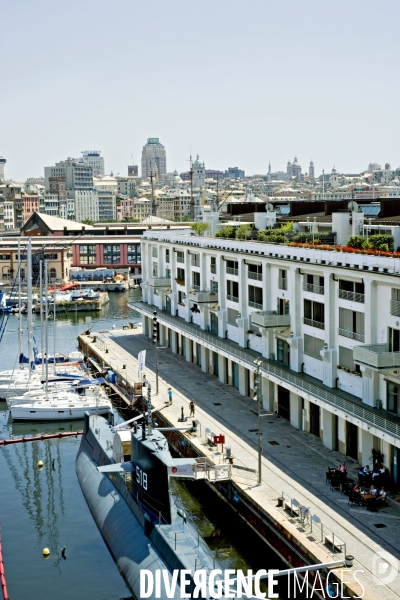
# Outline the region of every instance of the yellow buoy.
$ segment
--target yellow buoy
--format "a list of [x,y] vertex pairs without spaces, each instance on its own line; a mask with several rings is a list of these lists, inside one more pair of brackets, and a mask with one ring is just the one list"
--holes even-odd
[[43,463],[42,461],[38,461],[37,466],[39,467],[37,468],[41,468],[43,467]]
[[48,548],[44,548],[43,551],[43,555],[44,557],[48,557],[50,554],[50,550]]

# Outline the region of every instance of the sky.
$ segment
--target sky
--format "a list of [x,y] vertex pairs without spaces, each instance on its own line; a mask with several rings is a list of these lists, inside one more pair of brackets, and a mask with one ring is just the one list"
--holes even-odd
[[187,171],[190,152],[205,161],[206,168],[223,170],[237,165],[249,175],[267,172],[269,160],[273,170],[285,170],[287,162],[296,155],[305,172],[313,159],[316,173],[330,172],[334,165],[339,172],[358,172],[367,168],[370,162],[400,166],[400,147],[397,136],[400,88],[398,72],[400,38],[395,27],[400,19],[399,1],[321,0],[203,0],[199,3],[180,0],[63,0],[1,0],[0,26],[0,156],[7,158],[6,177],[19,181],[43,175],[45,167],[87,150],[101,150],[107,173],[127,175],[127,164],[140,164],[142,148],[148,137],[159,137],[167,151],[167,171]]

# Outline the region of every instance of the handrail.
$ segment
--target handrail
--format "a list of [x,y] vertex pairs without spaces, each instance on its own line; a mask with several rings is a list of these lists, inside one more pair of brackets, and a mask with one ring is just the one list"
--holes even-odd
[[[293,386],[298,390],[312,395],[316,398],[326,402],[331,405],[363,420],[369,424],[400,439],[400,425],[378,414],[374,409],[360,406],[325,389],[321,386],[307,381],[300,375],[277,366],[271,362],[260,356],[262,363],[261,369],[265,373]],[[159,321],[172,325],[225,352],[238,358],[246,364],[247,368],[255,371],[254,356],[244,349],[236,347],[224,341],[216,335],[198,329],[189,323],[183,322],[157,307],[138,302],[127,304],[131,308],[145,314],[152,318],[152,311],[157,308]]]

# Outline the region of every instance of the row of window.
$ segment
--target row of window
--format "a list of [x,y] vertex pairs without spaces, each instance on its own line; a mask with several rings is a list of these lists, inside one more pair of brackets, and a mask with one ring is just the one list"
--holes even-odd
[[[79,245],[79,256],[80,264],[84,264],[93,265],[98,263],[97,256],[97,250],[96,245]],[[120,245],[111,245],[103,245],[103,260],[104,264],[119,264],[121,259],[121,250]],[[140,244],[135,244],[127,245],[127,258],[128,264],[139,264],[141,261],[141,253]]]

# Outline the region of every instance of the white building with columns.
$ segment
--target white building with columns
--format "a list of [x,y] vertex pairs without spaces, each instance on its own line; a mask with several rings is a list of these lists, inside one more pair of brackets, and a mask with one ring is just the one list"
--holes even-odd
[[142,242],[143,302],[133,305],[143,316],[144,333],[152,337],[153,310],[157,311],[159,326],[159,341],[223,382],[236,387],[243,395],[254,397],[254,359],[262,359],[262,400],[265,409],[276,412],[296,427],[318,436],[326,447],[352,457],[361,464],[371,464],[372,449],[380,452],[393,480],[398,482],[397,461],[400,445],[400,259],[357,254],[194,236],[190,230],[180,234],[164,231],[144,232]]

